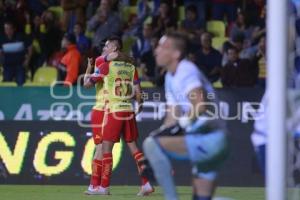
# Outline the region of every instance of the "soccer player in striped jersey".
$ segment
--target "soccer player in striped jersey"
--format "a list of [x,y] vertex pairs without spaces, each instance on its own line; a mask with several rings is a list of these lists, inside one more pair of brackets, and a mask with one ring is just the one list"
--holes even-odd
[[[144,159],[143,153],[138,148],[136,142],[138,136],[138,132],[132,105],[130,99],[135,98],[139,105],[138,108],[141,109],[142,103],[142,94],[136,69],[131,58],[120,52],[122,45],[120,38],[112,37],[106,43],[103,49],[103,56],[96,58],[95,72],[90,76],[85,77],[85,87],[96,86],[96,104],[93,110],[91,118],[93,126],[99,126],[93,128],[93,135],[96,146],[95,158],[93,162],[91,184],[86,193],[89,194],[101,194],[105,195],[109,194],[110,179],[112,170],[112,149],[115,142],[119,142],[122,131],[123,133],[123,138],[127,144],[133,156],[136,161],[139,173],[141,172],[140,161]],[[143,196],[148,195],[154,191],[147,178],[142,176],[142,186],[137,196]],[[91,69],[87,69],[87,74],[90,74]]]

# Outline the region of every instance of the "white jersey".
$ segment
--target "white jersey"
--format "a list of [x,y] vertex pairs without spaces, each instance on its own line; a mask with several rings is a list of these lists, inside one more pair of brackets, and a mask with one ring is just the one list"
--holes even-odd
[[264,112],[259,119],[255,120],[254,126],[254,130],[251,136],[251,139],[254,146],[258,146],[266,144],[267,137],[266,139],[267,131],[267,117],[266,115],[268,107],[267,100],[267,95],[265,94],[262,99],[261,103],[260,104],[260,108],[258,109],[263,109]]
[[[191,105],[188,96],[191,91],[196,88],[202,88],[205,92],[205,97],[206,101],[213,102],[218,102],[216,95],[213,88],[211,84],[199,70],[195,64],[190,61],[184,59],[179,62],[175,73],[167,72],[165,78],[165,93],[168,106],[169,105],[175,105],[180,107],[183,115],[184,114],[190,111]],[[210,122],[214,121],[215,125],[213,126],[216,127],[216,123],[221,125],[219,118],[218,119],[210,120]],[[208,96],[212,96],[214,98],[209,98]]]
[[[288,95],[288,110],[287,127],[287,131],[292,134],[299,133],[300,133],[300,95],[299,91],[289,90]],[[252,135],[251,136],[252,142],[254,146],[258,146],[266,144],[267,140],[268,130],[268,123],[267,119],[268,107],[268,96],[266,93],[262,99],[260,107],[261,106],[262,106],[264,111],[264,115],[255,121],[254,126],[254,131]]]

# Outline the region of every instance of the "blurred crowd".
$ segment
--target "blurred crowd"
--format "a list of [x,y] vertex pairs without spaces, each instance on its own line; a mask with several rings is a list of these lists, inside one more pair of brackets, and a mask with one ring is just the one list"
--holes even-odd
[[[44,65],[56,68],[58,72],[58,79],[66,83],[77,84],[77,77],[85,72],[87,57],[96,57],[101,54],[102,45],[109,36],[116,35],[122,37],[124,44],[124,51],[132,55],[136,60],[141,80],[151,82],[157,86],[162,86],[165,72],[161,66],[156,66],[154,55],[154,50],[161,36],[167,31],[177,30],[186,33],[191,40],[188,56],[208,78],[213,84],[225,87],[265,87],[266,75],[266,40],[265,35],[266,4],[265,0],[146,0],[20,0],[0,0],[0,62],[3,81],[14,81],[21,85],[28,81],[32,81],[37,70]],[[213,32],[209,32],[208,23],[217,20],[224,24],[225,28],[224,35],[218,35]],[[222,41],[220,46],[213,45],[213,41],[221,37]]]

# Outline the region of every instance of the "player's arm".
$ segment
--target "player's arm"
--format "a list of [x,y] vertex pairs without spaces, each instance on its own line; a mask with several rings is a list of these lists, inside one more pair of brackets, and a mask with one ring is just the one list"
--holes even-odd
[[103,63],[99,66],[96,65],[95,70],[93,74],[87,75],[87,76],[86,80],[84,84],[86,87],[90,87],[95,85],[96,83],[101,82],[103,81],[104,77],[108,74],[109,70],[109,63],[105,62],[106,63]]
[[185,115],[179,118],[178,122],[182,128],[186,128],[187,127],[203,113],[204,113],[206,109],[205,105],[204,92],[202,88],[200,87],[199,87],[192,89],[188,94],[188,98],[191,104],[191,108],[189,112]]
[[89,78],[91,77],[91,73],[93,68],[92,62],[93,64],[93,58],[88,58],[87,68],[84,76],[84,87],[86,88],[90,88],[94,86],[92,82],[90,82]]
[[163,122],[162,127],[170,127],[176,124],[177,122],[178,116],[180,116],[180,108],[176,105],[170,104],[172,105],[167,105],[166,110],[166,115]]
[[133,81],[133,92],[134,98],[138,104],[137,114],[141,112],[143,108],[143,94],[140,83],[140,80],[138,76],[138,72],[137,71],[135,67],[135,69]]
[[[96,72],[93,74],[91,74],[93,67],[92,60],[93,62],[92,58],[88,58],[88,64],[84,78],[84,86],[85,88],[89,88],[93,87],[95,83],[102,80],[102,75],[107,75],[105,74],[109,71],[106,69],[108,69],[107,65],[109,61],[115,60],[118,56],[118,52],[113,52],[107,55],[103,55],[98,57],[95,62],[96,68],[97,69],[99,70],[101,68],[100,66],[105,69],[100,70],[102,74],[100,74]],[[106,64],[103,66],[101,65]]]
[[140,84],[138,84],[134,85],[134,87],[135,99],[138,104],[137,114],[138,113],[140,113],[142,111],[143,107],[143,94]]

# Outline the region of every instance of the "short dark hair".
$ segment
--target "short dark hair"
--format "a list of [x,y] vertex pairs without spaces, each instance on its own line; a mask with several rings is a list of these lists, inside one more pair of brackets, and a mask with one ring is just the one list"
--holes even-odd
[[186,35],[179,32],[169,32],[165,34],[166,37],[172,39],[174,41],[173,45],[175,49],[179,50],[181,54],[181,58],[179,59],[183,59],[186,55],[187,53],[188,39]]
[[76,36],[72,33],[65,33],[64,38],[66,38],[70,43],[75,44],[76,44]]
[[228,47],[226,51],[227,54],[229,51],[230,50],[234,50],[237,54],[239,52],[237,48],[235,46],[232,45],[228,46]]
[[208,35],[211,41],[213,37],[213,36],[211,32],[205,31],[202,33],[201,33],[200,37],[202,37],[204,35]]
[[197,15],[198,15],[197,8],[194,4],[190,4],[192,5],[188,5],[185,10],[186,12],[189,11],[195,13]]
[[118,36],[112,36],[108,38],[107,41],[115,42],[116,45],[118,50],[122,50],[123,46],[123,44],[122,39]]

